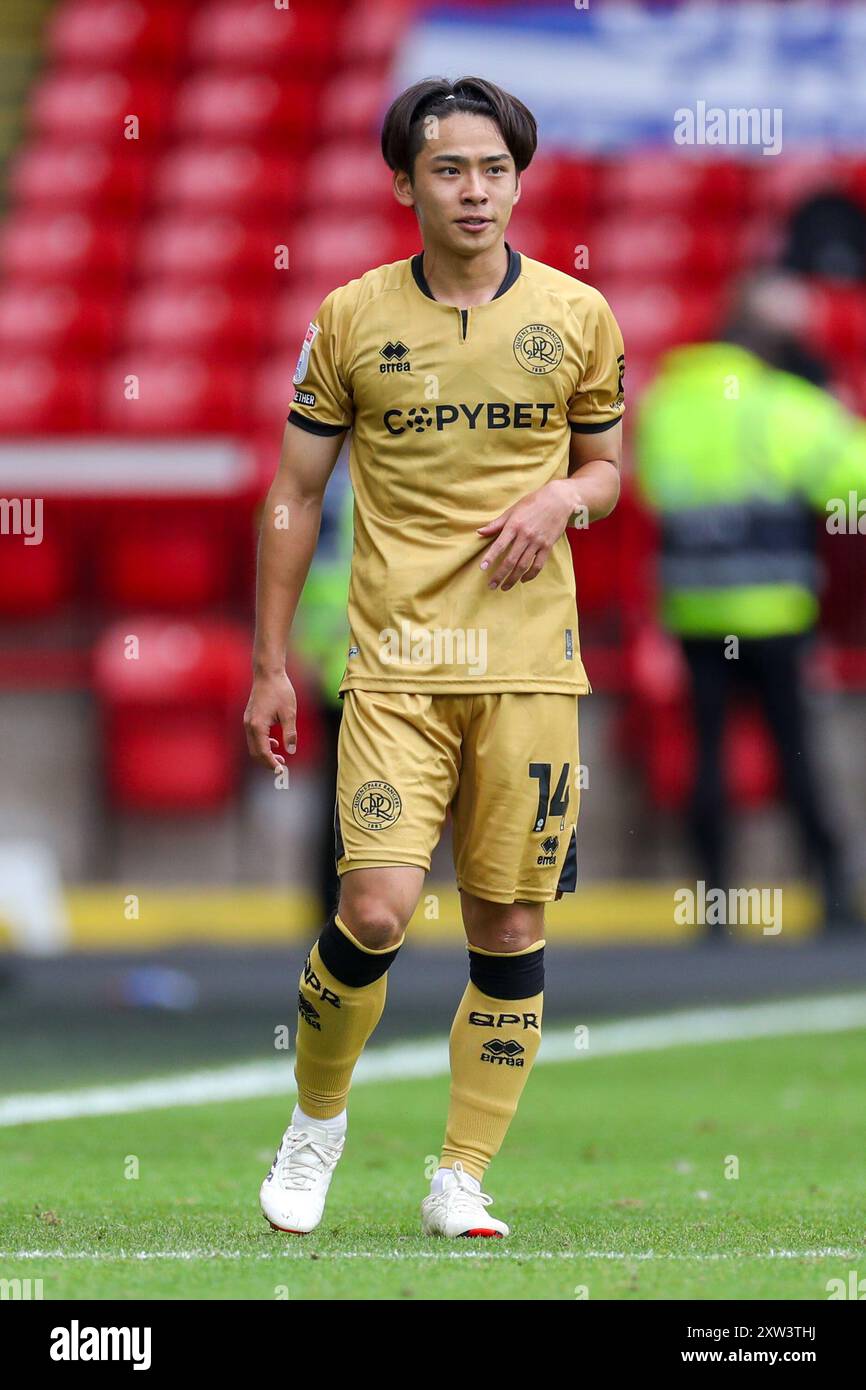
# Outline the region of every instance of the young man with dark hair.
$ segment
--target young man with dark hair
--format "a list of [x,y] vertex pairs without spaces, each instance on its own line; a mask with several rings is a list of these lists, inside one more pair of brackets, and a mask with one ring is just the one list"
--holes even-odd
[[386,114],[381,143],[398,202],[416,212],[424,249],[406,260],[380,266],[328,294],[307,333],[294,379],[296,391],[264,517],[287,504],[291,529],[261,526],[253,689],[245,718],[250,754],[273,769],[281,766],[267,735],[278,721],[288,753],[295,749],[295,696],[284,669],[287,635],[315,547],[323,489],[350,426],[355,520],[335,825],[340,901],[307,957],[301,977],[296,1062],[298,1103],[261,1191],[262,1210],[275,1228],[301,1233],[316,1227],[346,1135],[346,1105],[354,1066],[384,1009],[387,975],[418,901],[447,810],[452,810],[454,858],[469,956],[469,981],[450,1030],[451,1099],[439,1166],[422,1206],[422,1231],[433,1236],[507,1235],[508,1225],[489,1216],[480,1180],[505,1137],[540,1044],[543,996],[544,904],[576,886],[576,823],[579,800],[577,699],[590,689],[580,657],[573,572],[566,528],[609,515],[619,496],[623,345],[614,317],[599,291],[519,252],[503,239],[536,145],[536,121],[521,101],[481,78],[427,78],[400,95]]

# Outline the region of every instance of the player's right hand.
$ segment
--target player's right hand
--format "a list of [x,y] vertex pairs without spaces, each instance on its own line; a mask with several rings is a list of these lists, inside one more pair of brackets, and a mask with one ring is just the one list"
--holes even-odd
[[285,764],[285,759],[271,748],[277,741],[269,736],[273,724],[280,724],[285,750],[294,755],[297,745],[296,722],[297,701],[293,686],[285,671],[255,678],[244,716],[244,726],[249,753],[254,760],[276,771]]

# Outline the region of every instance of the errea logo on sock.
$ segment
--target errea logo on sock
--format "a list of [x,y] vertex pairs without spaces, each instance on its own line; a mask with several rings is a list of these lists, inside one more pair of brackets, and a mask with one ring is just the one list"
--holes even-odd
[[511,1067],[524,1067],[524,1047],[514,1039],[506,1041],[496,1038],[484,1043],[480,1057],[480,1061],[494,1064],[505,1065]]

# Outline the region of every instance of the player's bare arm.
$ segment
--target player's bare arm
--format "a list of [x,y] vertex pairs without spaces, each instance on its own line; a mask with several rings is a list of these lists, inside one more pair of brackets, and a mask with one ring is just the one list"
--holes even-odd
[[497,536],[479,564],[490,576],[489,587],[508,590],[518,582],[528,582],[540,573],[555,543],[578,512],[584,525],[605,517],[612,512],[619,498],[622,442],[622,423],[618,422],[602,434],[575,431],[571,436],[568,478],[554,480],[526,496],[499,516],[477,530],[481,536]]
[[320,436],[286,422],[280,461],[264,505],[259,540],[257,571],[256,625],[253,654],[253,685],[243,719],[250,757],[276,771],[284,760],[272,750],[269,732],[273,724],[280,724],[285,748],[292,755],[296,750],[296,695],[285,669],[288,634],[313,557],[319,533],[324,491],[340,451],[345,434]]

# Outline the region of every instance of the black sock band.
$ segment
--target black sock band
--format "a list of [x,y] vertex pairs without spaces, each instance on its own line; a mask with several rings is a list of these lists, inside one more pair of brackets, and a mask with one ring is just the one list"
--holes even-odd
[[390,967],[400,949],[400,945],[388,951],[369,951],[361,949],[336,923],[337,910],[335,908],[318,938],[319,952],[323,963],[329,972],[343,984],[355,988],[367,986],[380,978]]
[[535,950],[527,953],[493,955],[481,953],[469,947],[469,968],[471,981],[481,992],[493,998],[510,999],[529,999],[541,993],[544,987],[544,945]]

